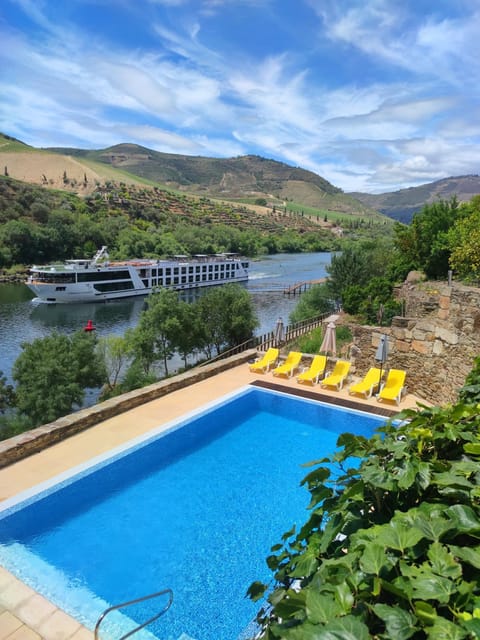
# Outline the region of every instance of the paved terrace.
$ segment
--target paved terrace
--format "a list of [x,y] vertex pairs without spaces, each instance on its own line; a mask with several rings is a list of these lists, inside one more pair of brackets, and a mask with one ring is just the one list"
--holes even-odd
[[[416,407],[418,402],[429,404],[410,394],[405,395],[399,407],[394,404],[380,403],[375,399],[365,399],[349,396],[347,389],[336,391],[298,384],[294,378],[290,379],[275,377],[271,374],[252,374],[245,362],[229,369],[182,389],[177,390],[105,420],[88,429],[0,470],[0,499],[4,500],[51,478],[150,431],[156,428],[250,384],[269,387],[311,398],[390,416],[405,408]],[[93,633],[0,566],[0,640],[93,640]]]

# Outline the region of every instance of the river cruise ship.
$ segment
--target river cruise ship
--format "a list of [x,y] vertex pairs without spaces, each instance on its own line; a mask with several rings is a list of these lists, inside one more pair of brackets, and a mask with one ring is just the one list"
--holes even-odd
[[39,300],[49,303],[67,303],[105,301],[140,295],[146,295],[156,288],[168,288],[176,290],[187,290],[201,287],[219,285],[232,282],[238,283],[248,281],[248,260],[229,253],[212,255],[176,256],[164,260],[142,259],[132,259],[120,261],[109,261],[107,247],[103,246],[92,259],[74,259],[65,261],[65,263],[31,267],[26,284]]

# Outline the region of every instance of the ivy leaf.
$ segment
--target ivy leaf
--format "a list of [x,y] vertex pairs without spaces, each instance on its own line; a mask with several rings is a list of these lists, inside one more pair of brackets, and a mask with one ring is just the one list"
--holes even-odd
[[464,477],[451,472],[445,472],[441,473],[434,473],[432,480],[435,483],[440,486],[449,487],[457,487],[469,489],[473,487],[472,483]]
[[414,524],[424,535],[427,538],[434,541],[439,541],[446,532],[453,528],[452,522],[448,520],[439,512],[435,513],[433,510],[423,514],[420,509],[413,520]]
[[420,462],[418,466],[417,475],[416,480],[421,489],[425,490],[430,485],[431,481],[431,468],[429,463],[424,462]]
[[454,578],[461,576],[462,572],[461,566],[456,562],[447,548],[435,541],[428,550],[427,555],[430,560],[432,569],[435,573],[443,577]]
[[472,533],[480,531],[480,521],[477,517],[473,509],[464,505],[458,504],[447,508],[446,512],[447,516],[453,520],[459,533]]
[[403,521],[398,521],[392,520],[389,524],[380,528],[378,537],[377,538],[377,543],[389,548],[403,552],[407,548],[415,546],[424,536],[421,530],[414,527],[409,526],[407,522]]
[[444,618],[438,618],[434,624],[430,627],[425,628],[428,637],[432,640],[461,640],[467,636],[467,632],[458,625],[455,624]]
[[340,614],[340,607],[333,596],[329,594],[321,594],[315,589],[309,589],[307,593],[306,602],[307,615],[310,621],[314,624],[324,624],[333,618]]
[[372,640],[367,626],[356,617],[349,615],[335,620],[326,625],[322,630],[317,637],[320,640]]
[[480,456],[480,443],[469,443],[464,445],[464,451],[469,454],[472,455],[476,456]]
[[444,604],[449,602],[451,596],[455,591],[455,585],[451,580],[432,574],[426,574],[416,579],[413,583],[413,596],[415,599],[426,600],[436,600],[439,602]]
[[416,479],[418,467],[417,469],[417,463],[406,460],[404,467],[399,470],[398,476],[398,485],[400,489],[407,489],[413,485]]
[[304,577],[309,576],[314,573],[318,566],[318,560],[316,551],[310,548],[307,548],[304,553],[300,554],[296,559],[294,568],[291,574],[293,577],[300,578]]
[[359,562],[361,569],[366,573],[380,576],[381,570],[387,567],[390,568],[392,564],[387,555],[384,549],[384,547],[378,544],[368,544],[365,548]]
[[418,629],[416,624],[417,620],[415,616],[409,612],[396,606],[390,606],[382,604],[376,604],[373,608],[376,615],[385,622],[388,637],[398,640],[406,640],[412,636]]
[[255,602],[262,598],[268,586],[258,581],[256,581],[250,585],[245,595],[251,599],[251,600]]
[[480,546],[474,547],[462,547],[451,545],[449,547],[452,553],[461,560],[471,565],[477,569],[480,569]]
[[334,591],[336,600],[341,608],[341,613],[344,615],[348,614],[351,610],[353,606],[354,602],[354,597],[349,588],[347,584],[344,582],[335,586]]

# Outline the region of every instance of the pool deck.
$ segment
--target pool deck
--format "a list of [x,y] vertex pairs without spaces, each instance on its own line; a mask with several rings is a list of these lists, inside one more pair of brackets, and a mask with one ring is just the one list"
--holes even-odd
[[[323,389],[318,385],[299,385],[294,377],[290,379],[275,377],[270,373],[264,374],[251,373],[245,363],[192,385],[185,389],[179,390],[111,418],[27,458],[0,470],[0,501],[6,500],[16,495],[90,460],[170,422],[251,384],[278,390],[339,405],[388,416],[393,415],[404,408],[415,408],[418,402],[429,405],[411,394],[405,395],[398,408],[395,403],[379,402],[374,398],[368,399],[349,396],[348,387],[339,391]],[[94,634],[0,566],[0,640],[92,640]]]

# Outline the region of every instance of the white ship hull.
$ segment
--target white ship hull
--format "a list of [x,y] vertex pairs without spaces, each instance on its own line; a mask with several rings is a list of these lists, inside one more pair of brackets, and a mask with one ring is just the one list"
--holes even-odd
[[170,260],[128,260],[120,262],[100,262],[100,258],[105,259],[106,251],[105,247],[91,260],[71,260],[61,265],[51,265],[43,267],[32,267],[26,284],[36,297],[48,303],[69,303],[107,301],[136,296],[145,296],[157,288],[168,288],[176,290],[189,290],[207,286],[215,286],[233,282],[239,283],[248,281],[248,261],[228,254],[212,256],[176,257]]

